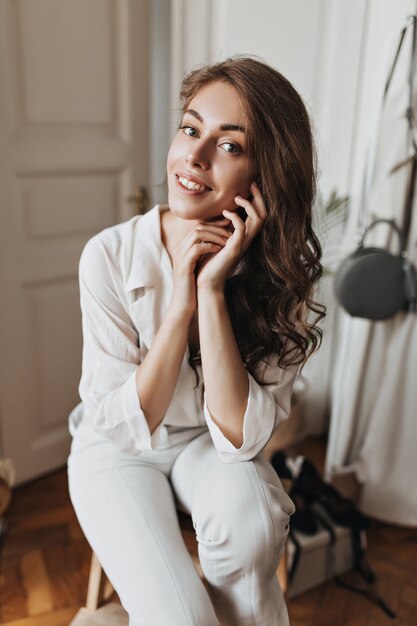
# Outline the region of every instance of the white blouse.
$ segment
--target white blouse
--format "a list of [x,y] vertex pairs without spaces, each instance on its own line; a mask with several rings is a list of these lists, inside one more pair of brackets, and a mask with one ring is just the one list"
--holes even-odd
[[201,398],[202,370],[198,365],[200,384],[195,388],[196,380],[194,372],[188,362],[189,350],[187,345],[173,397],[162,421],[151,435],[141,407],[136,385],[136,369],[146,355],[163,320],[171,300],[173,286],[171,261],[161,239],[160,213],[169,208],[165,205],[158,205],[143,216],[136,216],[126,222],[107,228],[88,241],[81,255],[79,270],[80,297],[83,336],[82,373],[79,388],[81,402],[72,412],[69,418],[69,428],[73,437],[88,422],[98,432],[114,442],[119,449],[131,454],[168,445],[167,426],[186,427],[207,426],[219,455],[224,462],[238,462],[252,459],[266,444],[279,423],[289,417],[292,386],[300,366],[278,367],[277,356],[260,365],[257,373],[266,386],[260,386],[249,373],[249,394],[243,423],[244,437],[242,446],[238,449],[226,438],[212,419],[207,407],[205,393]]

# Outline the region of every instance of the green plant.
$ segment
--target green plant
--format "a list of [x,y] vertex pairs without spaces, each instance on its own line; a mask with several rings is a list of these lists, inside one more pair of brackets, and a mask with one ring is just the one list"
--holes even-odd
[[348,216],[350,196],[340,196],[334,188],[330,193],[327,199],[324,199],[322,194],[317,194],[313,209],[315,217],[315,225],[323,246],[323,276],[327,276],[332,275],[339,260],[340,241],[343,235]]

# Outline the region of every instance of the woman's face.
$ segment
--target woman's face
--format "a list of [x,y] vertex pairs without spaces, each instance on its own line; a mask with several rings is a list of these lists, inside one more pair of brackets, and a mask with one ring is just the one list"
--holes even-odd
[[247,150],[247,140],[244,124],[244,113],[235,88],[227,82],[217,81],[207,85],[200,90],[189,103],[176,136],[173,141],[168,154],[167,171],[170,210],[178,217],[191,220],[206,220],[221,215],[223,210],[232,210],[237,208],[233,198],[237,195],[248,198],[250,194],[249,188],[255,177],[255,171],[249,160]]

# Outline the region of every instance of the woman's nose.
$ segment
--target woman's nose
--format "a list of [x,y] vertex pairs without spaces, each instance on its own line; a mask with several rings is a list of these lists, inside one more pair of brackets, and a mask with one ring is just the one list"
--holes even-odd
[[202,147],[200,148],[195,147],[187,153],[186,160],[187,164],[191,167],[197,167],[203,170],[209,169],[209,157],[206,151]]

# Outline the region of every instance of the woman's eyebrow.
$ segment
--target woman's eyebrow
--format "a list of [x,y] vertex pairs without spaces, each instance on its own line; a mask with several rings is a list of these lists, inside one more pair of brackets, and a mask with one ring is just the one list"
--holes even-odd
[[[245,133],[245,129],[243,126],[239,125],[231,124],[227,123],[225,124],[221,124],[219,128],[223,131],[239,131]],[[184,113],[184,114],[188,113],[194,117],[203,124],[204,121],[202,117],[198,112],[193,109],[187,109]]]
[[221,125],[220,126],[220,130],[227,131],[239,131],[245,133],[245,129],[243,126],[231,124],[223,124]]

